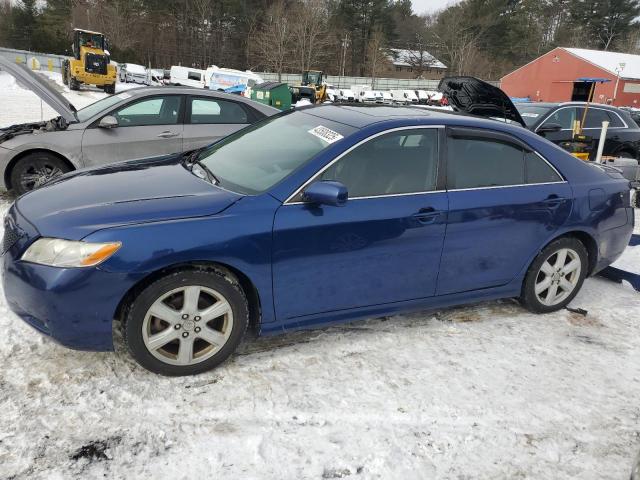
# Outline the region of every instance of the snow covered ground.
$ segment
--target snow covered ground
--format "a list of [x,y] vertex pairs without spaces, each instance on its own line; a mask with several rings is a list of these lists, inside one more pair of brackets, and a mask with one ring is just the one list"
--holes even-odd
[[[7,73],[0,71],[0,128],[6,127],[13,124],[48,120],[59,115],[32,92],[19,86],[13,77]],[[41,71],[37,72],[47,78],[69,99],[76,109],[80,109],[108,95],[105,92],[94,87],[82,86],[80,91],[72,91],[63,84],[61,74],[56,72]],[[116,93],[133,88],[138,88],[142,85],[126,83],[117,83],[116,88]]]
[[[588,310],[585,316],[567,311],[546,315],[529,314],[513,301],[490,302],[474,306],[379,319],[265,339],[247,339],[239,353],[219,369],[196,377],[172,379],[156,376],[136,366],[119,344],[117,354],[76,352],[58,346],[36,333],[8,310],[0,291],[0,480],[64,479],[209,478],[240,479],[510,479],[626,479],[640,444],[640,297],[631,287],[595,278],[588,280],[571,306]],[[617,265],[638,272],[640,246],[629,248]],[[3,105],[26,102],[20,91],[0,89]],[[66,92],[74,103],[99,98],[102,92]],[[0,214],[4,214],[11,200],[7,196],[0,198]],[[35,111],[24,107],[11,123]],[[11,110],[0,110],[1,123]]]

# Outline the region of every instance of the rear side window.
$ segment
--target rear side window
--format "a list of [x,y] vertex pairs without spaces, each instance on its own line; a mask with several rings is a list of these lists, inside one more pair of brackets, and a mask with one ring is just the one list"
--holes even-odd
[[554,169],[544,160],[534,152],[528,152],[516,145],[498,141],[473,138],[449,138],[447,166],[447,184],[449,189],[464,189],[532,184],[558,182],[563,180]]
[[242,106],[234,102],[217,99],[191,98],[191,105],[190,124],[245,124],[249,123],[247,112]]
[[447,184],[449,189],[462,189],[499,186],[520,185],[525,183],[524,151],[518,147],[505,143],[489,140],[462,138],[449,138],[447,168]]
[[[601,129],[603,121],[611,122],[611,117],[609,116],[607,111],[598,109],[588,109],[585,122],[584,128],[590,128]],[[584,114],[584,109],[580,109],[580,121]]]
[[616,113],[612,112],[608,112],[608,114],[610,118],[610,123],[609,127],[618,128],[623,128],[626,126],[625,125],[621,119]]

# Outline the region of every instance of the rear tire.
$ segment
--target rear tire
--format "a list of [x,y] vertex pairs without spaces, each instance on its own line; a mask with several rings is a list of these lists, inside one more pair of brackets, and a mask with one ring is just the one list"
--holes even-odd
[[17,195],[21,195],[27,192],[40,187],[50,180],[71,171],[71,169],[68,164],[58,157],[50,153],[44,152],[35,152],[28,154],[17,162],[10,172],[10,177],[12,188]]
[[169,376],[193,375],[205,372],[221,364],[234,352],[245,334],[249,321],[249,311],[246,297],[234,275],[222,268],[209,267],[176,272],[159,279],[140,292],[130,305],[125,316],[123,331],[124,340],[132,357],[143,367],[152,372]]
[[69,86],[70,90],[76,90],[76,91],[80,89],[80,84],[74,77],[69,74]]
[[534,313],[548,313],[562,309],[576,296],[582,286],[588,270],[588,253],[584,245],[574,237],[562,237],[552,242],[544,248],[532,263],[525,277],[520,300],[523,306]]
[[104,89],[105,93],[110,94],[115,94],[115,86],[116,88],[115,82],[114,84],[108,85],[104,85]]

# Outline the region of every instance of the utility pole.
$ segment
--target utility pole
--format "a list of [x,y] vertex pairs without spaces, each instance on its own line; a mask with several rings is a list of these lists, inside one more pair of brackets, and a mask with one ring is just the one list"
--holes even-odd
[[345,74],[346,60],[346,48],[348,44],[348,38],[349,40],[348,34],[345,34],[344,38],[342,41],[342,55],[340,73],[339,88],[342,88],[342,78],[343,78]]
[[617,76],[614,91],[613,100],[612,104],[615,105],[615,101],[616,101],[621,72],[623,71],[626,66],[626,63],[620,63],[616,69],[615,69]]

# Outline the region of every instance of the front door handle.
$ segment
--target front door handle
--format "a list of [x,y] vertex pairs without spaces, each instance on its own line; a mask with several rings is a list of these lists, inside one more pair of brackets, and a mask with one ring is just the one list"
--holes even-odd
[[416,213],[411,216],[422,224],[428,224],[433,223],[442,212],[438,211],[431,207],[421,209]]
[[163,138],[171,138],[175,137],[179,135],[179,133],[175,133],[170,131],[166,131],[157,135],[158,137]]

